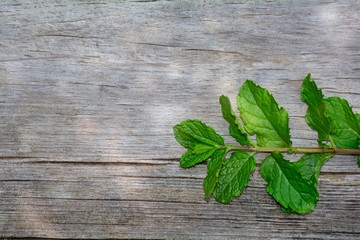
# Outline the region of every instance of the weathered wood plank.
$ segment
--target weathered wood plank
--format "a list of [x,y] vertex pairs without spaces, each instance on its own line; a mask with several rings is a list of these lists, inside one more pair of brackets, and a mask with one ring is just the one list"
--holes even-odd
[[[81,236],[87,238],[94,236],[101,237],[109,236],[130,238],[144,236],[159,238],[166,236],[189,237],[183,233],[199,234],[199,229],[203,229],[204,233],[199,236],[205,239],[211,236],[256,237],[265,236],[280,237],[289,234],[293,237],[342,238],[356,236],[359,220],[358,187],[360,183],[358,176],[339,172],[335,173],[324,170],[320,180],[320,189],[321,199],[315,213],[305,216],[288,216],[281,214],[278,208],[265,192],[264,183],[256,173],[245,195],[235,200],[231,205],[223,206],[214,202],[206,203],[202,200],[202,179],[205,172],[205,165],[186,171],[179,169],[173,161],[161,164],[116,164],[112,163],[90,164],[27,162],[20,161],[0,164],[3,174],[1,183],[2,189],[6,194],[0,201],[3,222],[1,231],[8,236],[12,236],[14,229],[13,223],[16,222],[16,236],[69,237]],[[332,163],[341,164],[343,159],[335,159]],[[340,216],[346,220],[338,222]],[[295,227],[294,231],[289,231]]]
[[[288,216],[281,213],[278,207],[265,192],[265,183],[256,172],[245,195],[228,205],[221,205],[213,202],[205,203],[202,198],[202,180],[205,170],[205,165],[186,171],[179,171],[176,164],[170,162],[166,165],[145,165],[135,166],[122,164],[99,167],[94,165],[55,164],[51,163],[43,164],[29,163],[20,165],[11,163],[0,164],[5,173],[1,182],[2,189],[7,192],[6,197],[1,198],[0,210],[7,213],[1,216],[4,223],[2,231],[6,234],[12,234],[13,221],[18,221],[17,232],[27,235],[29,230],[41,233],[41,237],[74,237],[79,233],[77,229],[81,225],[83,237],[100,236],[108,236],[98,230],[106,226],[113,237],[123,237],[132,238],[140,235],[161,238],[167,233],[185,237],[184,231],[192,235],[198,235],[199,227],[205,231],[198,236],[204,238],[225,234],[229,236],[255,237],[266,236],[278,237],[291,233],[294,238],[303,235],[309,237],[324,234],[351,236],[358,233],[358,228],[360,209],[358,202],[359,193],[356,189],[360,184],[358,176],[341,173],[336,174],[324,172],[321,177],[320,186],[321,199],[314,214],[303,216],[292,215]],[[339,213],[346,220],[338,222]],[[340,193],[343,200],[338,203]]]
[[147,1],[77,1],[73,0],[32,2],[7,0],[0,3],[0,237],[71,238],[132,238],[257,239],[261,238],[358,239],[360,235],[360,171],[353,156],[337,156],[325,165],[320,178],[320,200],[314,212],[304,216],[282,214],[278,207],[265,191],[265,182],[255,173],[245,194],[228,205],[221,205],[211,200],[208,204],[203,200],[202,180],[206,172],[204,164],[188,170],[180,169],[177,161],[183,150],[172,137],[172,126],[186,118],[199,118],[214,126],[229,142],[233,142],[221,117],[217,96],[224,94],[230,96],[233,102],[240,86],[246,79],[251,79],[269,89],[281,105],[289,111],[291,131],[294,145],[315,145],[316,135],[304,122],[306,107],[299,99],[301,80],[310,71],[326,96],[335,95],[348,99],[355,111],[360,112],[359,74],[360,50],[360,4],[356,1],[293,3],[282,1],[253,2],[233,1],[213,2]]

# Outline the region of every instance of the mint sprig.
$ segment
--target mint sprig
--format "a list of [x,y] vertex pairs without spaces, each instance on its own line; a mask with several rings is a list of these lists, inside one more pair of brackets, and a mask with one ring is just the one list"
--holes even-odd
[[[198,120],[186,120],[174,126],[175,139],[184,147],[188,149],[180,158],[180,166],[184,168],[192,167],[207,160],[207,174],[203,183],[206,201],[213,195],[216,201],[226,204],[243,193],[256,166],[255,154],[261,152],[270,153],[260,164],[260,173],[267,183],[267,192],[281,205],[283,212],[304,214],[313,211],[319,198],[317,187],[318,180],[322,166],[335,154],[345,154],[360,155],[360,118],[360,114],[355,114],[346,100],[336,97],[325,98],[321,90],[316,85],[309,73],[304,79],[301,89],[301,100],[306,103],[308,107],[305,118],[310,128],[318,132],[318,147],[293,147],[290,136],[288,113],[284,108],[280,107],[271,94],[265,89],[248,80],[242,86],[237,97],[237,103],[241,118],[237,117],[231,106],[229,98],[222,95],[219,100],[223,117],[229,124],[229,133],[241,146],[226,145],[223,138],[211,127]],[[298,161],[292,162],[285,159],[280,152],[293,153],[306,153]],[[251,138],[254,134],[256,138],[256,144]],[[358,157],[357,163],[360,168],[360,156]],[[230,157],[226,156],[231,151]]]

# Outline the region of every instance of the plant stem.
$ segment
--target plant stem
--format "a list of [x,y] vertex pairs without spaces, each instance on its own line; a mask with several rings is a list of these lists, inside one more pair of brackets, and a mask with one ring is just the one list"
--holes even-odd
[[228,151],[245,151],[254,152],[261,153],[259,152],[265,153],[269,153],[277,151],[280,152],[293,154],[300,153],[329,153],[334,154],[353,155],[360,155],[360,149],[356,149],[336,148],[337,149],[332,148],[312,147],[290,147],[286,148],[276,147],[262,147],[240,146],[235,146],[227,145],[223,147],[230,150]]

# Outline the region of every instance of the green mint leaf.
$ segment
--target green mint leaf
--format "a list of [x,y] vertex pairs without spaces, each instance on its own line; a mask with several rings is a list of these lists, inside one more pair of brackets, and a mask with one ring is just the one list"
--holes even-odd
[[251,174],[255,169],[256,165],[256,161],[253,156],[245,152],[233,152],[230,158],[224,160],[222,167],[220,171],[218,181],[214,190],[214,196],[216,201],[227,204],[234,198],[240,195],[248,184],[249,179]]
[[302,84],[301,91],[301,100],[307,104],[308,108],[306,114],[306,121],[310,127],[318,132],[318,141],[320,145],[324,145],[323,142],[329,141],[330,129],[330,125],[327,119],[324,114],[325,110],[325,105],[323,101],[323,94],[321,90],[317,86],[311,77],[311,74],[308,74],[305,78]]
[[[357,164],[360,169],[360,156],[358,156],[357,163]],[[359,126],[360,124],[360,114],[356,114],[358,120]],[[359,140],[359,144],[358,148],[360,149],[360,138]]]
[[211,146],[203,144],[197,144],[192,151],[192,152],[196,154],[200,154],[208,151],[216,149],[213,147],[215,146]]
[[291,145],[288,122],[288,113],[284,108],[280,108],[271,94],[265,89],[258,86],[248,79],[242,86],[237,97],[237,103],[241,114],[240,116],[244,122],[246,131],[252,135],[256,134],[258,145],[262,147],[290,147]]
[[195,153],[191,150],[189,150],[182,155],[180,159],[180,166],[183,168],[187,168],[195,166],[195,165],[204,161],[211,157],[213,153],[214,153],[216,149],[212,149],[201,153]]
[[[330,154],[306,154],[301,157],[301,159],[296,162],[293,163],[294,166],[297,167],[303,179],[307,180],[316,187],[317,187],[318,183],[318,180],[322,166],[334,155]],[[281,208],[282,212],[289,214],[296,213],[295,211],[290,208],[286,208],[282,206]]]
[[359,144],[360,132],[360,125],[357,118],[353,112],[351,107],[346,100],[338,97],[331,97],[324,100],[325,106],[325,116],[329,119],[331,130],[331,136],[337,148],[358,148]]
[[205,194],[205,200],[208,200],[213,192],[218,181],[219,173],[220,172],[223,161],[227,152],[223,149],[218,149],[220,150],[216,150],[212,157],[207,163],[207,175],[204,180],[203,185],[204,190]]
[[303,179],[305,179],[311,182],[316,186],[317,186],[317,182],[319,177],[322,166],[334,155],[332,154],[306,154],[301,157],[301,159],[296,162],[294,162],[294,167],[295,165],[298,169]]
[[[358,125],[360,126],[360,114],[355,114],[356,117],[358,121]],[[358,165],[360,168],[360,156],[358,156]],[[360,138],[358,138],[358,145],[359,143],[358,148],[359,150],[360,148]]]
[[[356,114],[356,118],[358,119],[358,123],[360,126],[360,114]],[[360,156],[358,156],[357,160],[357,164],[360,169]],[[360,149],[360,137],[358,140],[359,144],[358,148]]]
[[264,179],[264,180],[268,182],[272,181],[273,175],[272,173],[274,168],[275,162],[275,158],[271,157],[271,155],[268,155],[262,162],[260,166],[260,171],[261,175]]
[[319,197],[316,187],[313,183],[303,178],[298,168],[292,163],[284,159],[281,153],[277,152],[274,152],[266,158],[261,165],[260,171],[264,179],[268,182],[267,187],[267,192],[279,203],[286,209],[290,209],[295,212],[303,214],[313,210]]
[[219,101],[221,105],[222,115],[225,120],[230,124],[229,127],[229,131],[231,136],[235,138],[237,142],[238,142],[242,145],[253,145],[252,141],[251,140],[246,132],[238,120],[231,106],[231,104],[229,98],[223,95],[219,98]]
[[[356,114],[356,117],[358,121],[358,125],[360,126],[360,114]],[[360,156],[358,156],[358,160],[357,161],[358,167],[360,167]],[[358,148],[360,149],[360,137],[358,140],[359,144]]]
[[198,120],[185,120],[179,124],[175,125],[173,129],[175,137],[179,144],[186,148],[193,150],[199,144],[211,146],[216,147],[220,145],[224,145],[224,139],[220,135],[216,133],[214,129]]
[[211,157],[213,153],[217,150],[219,146],[224,146],[224,139],[220,135],[216,133],[214,129],[198,120],[187,120],[175,125],[173,129],[176,140],[184,147],[190,149],[184,153],[180,159],[180,166],[184,168],[188,168],[193,166],[206,160]]

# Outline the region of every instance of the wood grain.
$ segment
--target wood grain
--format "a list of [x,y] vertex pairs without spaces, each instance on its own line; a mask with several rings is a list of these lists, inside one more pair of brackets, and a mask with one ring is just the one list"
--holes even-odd
[[[245,194],[226,205],[203,201],[202,181],[206,172],[205,163],[188,170],[180,169],[178,159],[184,150],[175,141],[172,132],[172,125],[189,118],[200,119],[211,125],[226,138],[227,142],[234,143],[227,133],[227,127],[219,111],[218,96],[225,93],[234,102],[238,89],[246,79],[251,79],[270,90],[281,106],[288,109],[293,145],[315,146],[316,135],[306,124],[304,118],[306,107],[299,99],[301,81],[309,71],[327,96],[335,95],[348,99],[355,112],[360,112],[360,43],[360,4],[356,1],[314,1],[310,3],[281,1],[252,2],[238,1],[209,2],[205,1],[63,1],[16,1],[4,0],[0,5],[0,237],[66,238],[203,239],[286,239],[290,238],[313,239],[358,239],[360,235],[360,171],[353,156],[337,156],[326,164],[320,177],[320,200],[315,211],[304,216],[282,214],[279,208],[265,190],[265,184],[258,172],[254,173]],[[259,164],[264,155],[258,155],[257,159]]]

